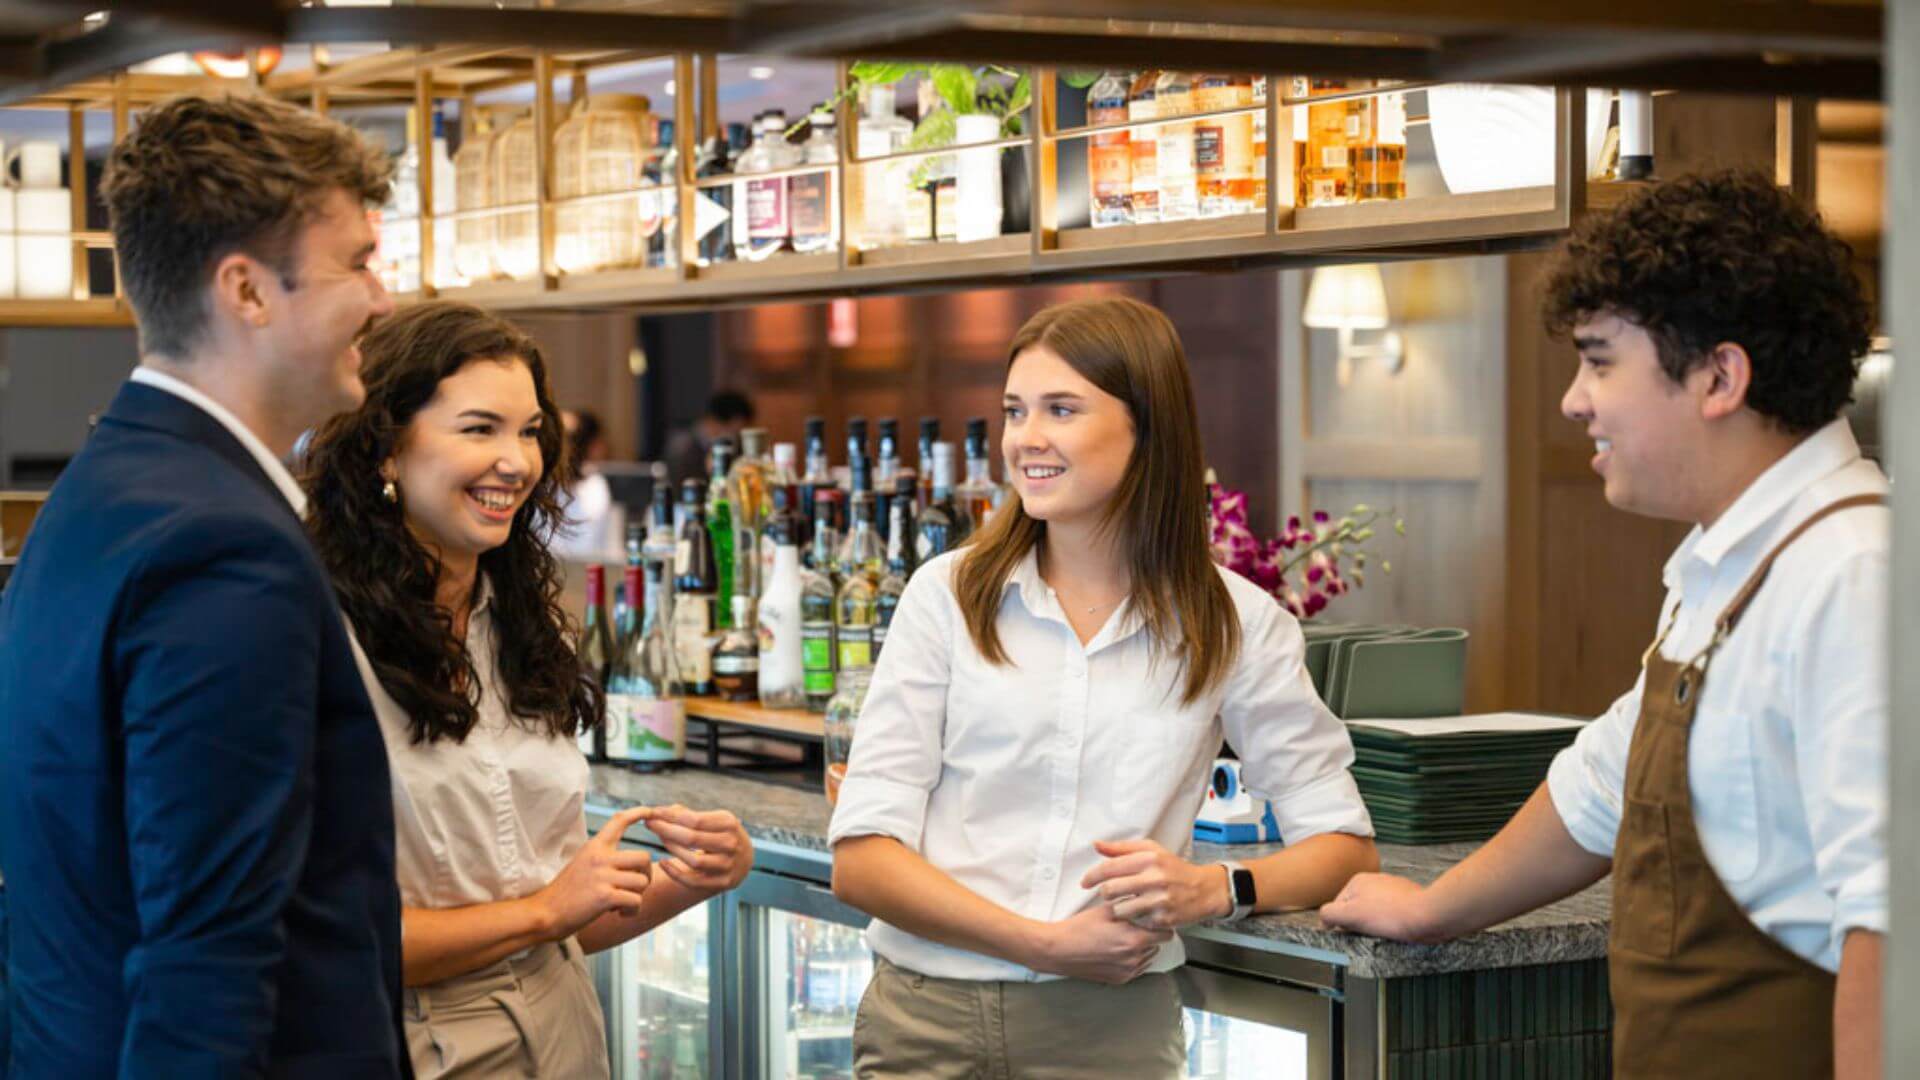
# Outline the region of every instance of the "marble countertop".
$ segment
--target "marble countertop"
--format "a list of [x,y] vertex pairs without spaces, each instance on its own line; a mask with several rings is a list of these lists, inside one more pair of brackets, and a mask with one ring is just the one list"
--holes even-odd
[[[1202,923],[1198,932],[1246,946],[1267,948],[1343,965],[1352,977],[1387,978],[1594,959],[1605,956],[1610,906],[1610,883],[1605,880],[1584,892],[1473,935],[1437,945],[1412,945],[1338,931],[1324,926],[1314,911],[1258,916],[1236,923]],[[727,809],[737,814],[754,840],[827,855],[828,805],[822,793],[687,767],[647,775],[612,766],[594,766],[588,796],[589,808],[679,804],[699,809]],[[1477,844],[1410,846],[1382,844],[1379,848],[1384,872],[1429,882],[1469,854]],[[1278,849],[1278,845],[1194,845],[1194,861],[1256,858]]]

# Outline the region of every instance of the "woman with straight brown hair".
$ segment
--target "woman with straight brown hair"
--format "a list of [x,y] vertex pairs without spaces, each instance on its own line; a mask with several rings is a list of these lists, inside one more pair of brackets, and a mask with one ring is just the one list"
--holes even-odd
[[[1318,905],[1376,862],[1369,819],[1350,774],[1351,742],[1310,686],[1298,623],[1254,585],[1215,566],[1208,556],[1202,444],[1187,365],[1173,326],[1158,310],[1128,299],[1100,299],[1055,306],[1033,316],[1010,344],[1002,451],[1015,496],[966,547],[927,564],[912,578],[898,607],[867,699],[831,829],[835,895],[875,916],[867,937],[879,959],[855,1024],[855,1070],[860,1077],[1150,1077],[1179,1075],[1184,1059],[1178,992],[1167,973],[1185,960],[1176,930],[1193,922]],[[1191,829],[1222,736],[1238,751],[1248,787],[1270,798],[1286,850],[1243,865],[1189,863]]]

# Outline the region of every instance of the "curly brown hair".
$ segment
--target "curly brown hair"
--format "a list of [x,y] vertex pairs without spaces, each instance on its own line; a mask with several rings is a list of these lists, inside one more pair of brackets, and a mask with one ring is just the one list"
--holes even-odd
[[111,150],[101,181],[101,196],[109,213],[119,271],[138,322],[142,352],[183,359],[205,329],[208,314],[205,289],[218,260],[241,251],[271,266],[290,290],[295,288],[296,240],[332,190],[342,190],[366,204],[378,205],[388,197],[391,164],[384,150],[345,124],[264,96],[230,94],[214,97],[178,96],[144,112],[137,126]]
[[479,568],[491,581],[498,671],[511,713],[531,730],[570,736],[597,721],[601,691],[580,672],[574,647],[575,627],[560,603],[561,574],[548,546],[555,523],[561,521],[560,493],[573,474],[558,409],[551,398],[542,354],[534,341],[507,322],[476,307],[447,301],[414,305],[383,321],[361,342],[366,400],[359,410],[333,418],[316,433],[303,464],[301,480],[310,498],[308,524],[323,562],[381,684],[410,718],[413,741],[463,740],[478,721],[479,682],[465,648],[455,634],[450,615],[435,602],[440,563],[407,529],[403,505],[384,498],[380,467],[394,454],[411,421],[447,378],[472,362],[518,361],[530,370],[543,420],[536,435],[544,467],[505,544],[480,555]]
[[1871,310],[1852,272],[1852,249],[1823,226],[1818,214],[1756,170],[1731,170],[1679,178],[1639,193],[1610,214],[1594,216],[1575,229],[1547,278],[1544,312],[1547,328],[1560,335],[1590,317],[1610,312],[1644,329],[1654,339],[1662,368],[1677,383],[1698,366],[1716,345],[1732,342],[1745,348],[1754,368],[1746,404],[1791,434],[1805,434],[1831,422],[1851,400],[1858,360],[1869,348]]

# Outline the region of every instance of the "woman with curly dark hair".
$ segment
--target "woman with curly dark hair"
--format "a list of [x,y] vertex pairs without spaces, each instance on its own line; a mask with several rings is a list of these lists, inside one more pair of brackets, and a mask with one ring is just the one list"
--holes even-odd
[[[560,416],[548,393],[544,360],[536,343],[502,320],[469,305],[436,302],[414,306],[379,324],[361,343],[366,404],[318,431],[305,462],[310,528],[356,634],[363,670],[392,760],[409,1047],[418,1077],[479,1077],[508,1069],[545,1077],[608,1076],[604,1023],[582,954],[618,945],[745,879],[753,847],[733,815],[671,807],[626,810],[590,840],[582,813],[589,771],[574,738],[600,711],[600,691],[580,677],[555,560],[547,548],[568,466]],[[645,853],[617,847],[624,830],[644,820],[672,856],[654,865]]]

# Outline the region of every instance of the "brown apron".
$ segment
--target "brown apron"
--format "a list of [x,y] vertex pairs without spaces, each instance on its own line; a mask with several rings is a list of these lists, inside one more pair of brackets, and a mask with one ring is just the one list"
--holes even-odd
[[1642,707],[1631,742],[1625,780],[1625,803],[1613,861],[1613,910],[1609,953],[1616,1075],[1631,1078],[1721,1076],[1810,1080],[1833,1075],[1834,976],[1790,951],[1753,924],[1726,889],[1707,860],[1695,827],[1689,787],[1688,740],[1710,660],[1734,628],[1781,553],[1817,521],[1844,509],[1885,503],[1881,495],[1844,498],[1816,512],[1787,535],[1764,559],[1716,622],[1716,633],[1704,652],[1685,665],[1666,660],[1658,654],[1674,619],[1647,650]]

